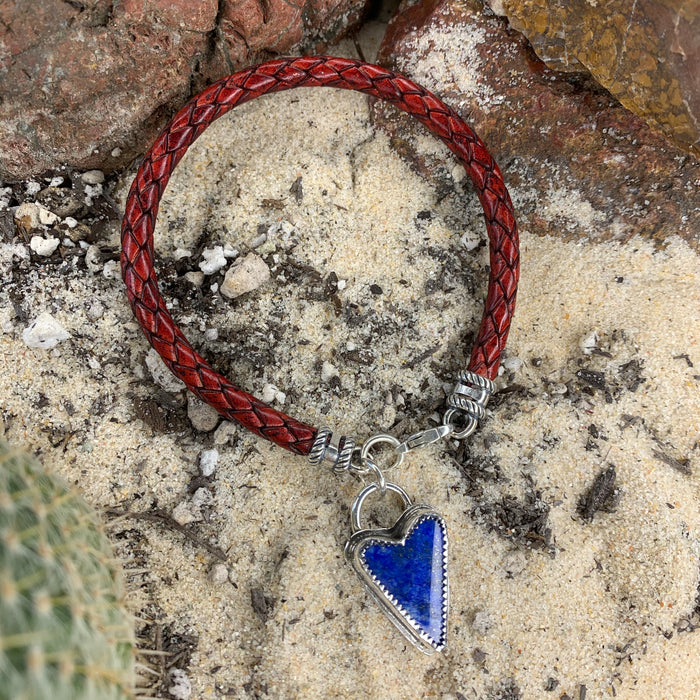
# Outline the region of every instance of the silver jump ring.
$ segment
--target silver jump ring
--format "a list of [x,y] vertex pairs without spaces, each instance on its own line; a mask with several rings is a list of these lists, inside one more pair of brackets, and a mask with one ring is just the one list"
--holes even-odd
[[372,482],[378,485],[382,496],[386,495],[387,483],[383,473],[375,462],[369,458],[364,458],[363,463],[366,468],[366,474],[372,474],[376,477],[376,481]]
[[[476,429],[478,425],[478,421],[470,415],[466,415],[466,426],[461,430],[453,430],[451,437],[458,440],[464,439],[472,434]],[[452,419],[458,414],[462,416],[465,416],[454,408],[450,408],[444,413],[443,424],[454,425]]]
[[364,442],[360,450],[360,458],[363,463],[372,459],[370,451],[373,446],[383,443],[388,443],[394,448],[395,454],[395,460],[393,464],[385,468],[385,471],[396,468],[403,463],[404,454],[395,450],[401,443],[396,437],[386,434],[378,434],[371,437]]
[[[351,520],[353,533],[363,529],[360,522],[361,508],[366,498],[380,488],[376,482],[372,482],[361,491],[356,498],[352,506],[351,513]],[[410,498],[406,492],[400,487],[390,482],[386,482],[386,491],[390,491],[400,496],[404,503],[404,509],[409,507],[412,503]]]

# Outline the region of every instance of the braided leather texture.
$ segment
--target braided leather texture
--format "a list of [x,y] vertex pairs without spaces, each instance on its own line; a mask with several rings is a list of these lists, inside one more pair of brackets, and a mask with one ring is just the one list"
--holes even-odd
[[498,168],[480,139],[458,115],[435,96],[405,77],[378,66],[351,59],[328,57],[281,58],[246,69],[216,82],[186,104],[171,121],[145,156],[129,192],[122,227],[122,274],[133,311],[148,340],[169,367],[198,397],[212,406],[223,416],[296,453],[308,454],[318,430],[268,406],[215,371],[191,346],[169,313],[159,291],[154,265],[153,233],[160,201],[172,172],[190,145],[215,120],[236,106],[264,94],[304,86],[326,86],[360,91],[387,101],[421,121],[450,148],[467,170],[483,206],[490,242],[490,279],[484,314],[468,368],[491,379],[496,376],[501,353],[504,349],[515,304],[519,267],[518,234],[511,201]]

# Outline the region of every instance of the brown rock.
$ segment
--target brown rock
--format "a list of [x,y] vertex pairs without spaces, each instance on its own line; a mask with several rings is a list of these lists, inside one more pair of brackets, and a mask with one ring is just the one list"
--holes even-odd
[[148,24],[159,23],[171,28],[197,32],[209,32],[215,28],[218,9],[218,3],[214,0],[200,0],[196,2],[189,0],[150,0],[146,2],[142,0],[123,0],[116,10],[117,14],[123,21],[130,23]]
[[205,0],[124,0],[116,4],[108,0],[82,0],[75,2],[44,0],[28,3],[0,0],[0,144],[0,180],[23,179],[66,163],[81,169],[99,168],[108,171],[124,165],[143,152],[172,113],[194,92],[213,80],[273,53],[290,51],[300,46],[333,39],[361,18],[368,0]]
[[[403,8],[391,22],[380,51],[379,62],[402,71],[436,93],[465,117],[486,143],[502,169],[514,201],[520,227],[538,235],[550,234],[563,239],[626,240],[639,233],[661,242],[676,233],[700,250],[700,198],[696,184],[700,177],[699,162],[670,143],[624,107],[586,74],[554,72],[537,58],[522,35],[508,27],[505,21],[484,10],[478,0],[434,0]],[[374,120],[390,134],[392,145],[435,184],[439,197],[460,191],[453,176],[454,161],[449,155],[425,153],[416,137],[421,126],[379,102],[373,108]]]
[[700,154],[700,0],[611,0],[601,3],[584,0],[570,0],[564,3],[554,3],[543,0],[489,0],[494,12],[507,16],[512,26],[527,36],[538,55],[549,67],[560,70],[587,70],[628,108],[665,134],[678,145],[696,155]]

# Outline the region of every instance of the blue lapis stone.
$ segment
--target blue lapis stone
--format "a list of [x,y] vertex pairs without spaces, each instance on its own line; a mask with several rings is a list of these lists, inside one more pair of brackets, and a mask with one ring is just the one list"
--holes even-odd
[[406,536],[404,542],[369,541],[363,550],[362,559],[367,570],[380,588],[401,614],[438,650],[445,645],[447,608],[446,601],[447,591],[446,536],[442,519],[438,515],[425,517],[415,524]]

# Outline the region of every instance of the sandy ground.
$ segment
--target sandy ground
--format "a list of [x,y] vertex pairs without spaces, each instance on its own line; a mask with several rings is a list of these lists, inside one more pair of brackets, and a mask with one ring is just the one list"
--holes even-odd
[[[115,224],[101,241],[102,263],[58,265],[3,244],[0,257],[5,284],[0,294],[0,391],[6,436],[70,480],[95,507],[178,513],[191,532],[224,550],[228,579],[217,580],[215,555],[178,533],[142,519],[117,519],[111,528],[127,565],[148,570],[131,578],[146,644],[182,653],[171,661],[152,663],[164,676],[163,688],[194,698],[601,698],[694,699],[700,686],[698,598],[700,534],[698,441],[700,434],[700,260],[672,235],[663,250],[636,238],[625,244],[564,243],[522,231],[522,283],[504,371],[487,419],[465,450],[448,443],[413,454],[391,478],[445,515],[450,532],[451,610],[448,650],[428,658],[408,646],[366,596],[342,558],[350,505],[361,484],[341,478],[229,425],[198,432],[188,419],[185,392],[158,386],[146,362],[149,349],[133,319],[114,262],[119,237]],[[478,203],[457,167],[453,193],[440,201],[371,125],[366,97],[319,88],[270,96],[238,109],[207,130],[176,170],[163,202],[156,239],[163,291],[186,335],[203,354],[244,387],[299,417],[363,439],[380,430],[403,436],[430,425],[457,371],[465,365],[485,294],[487,252]],[[216,245],[259,254],[271,269],[271,281],[249,295],[229,301],[218,292],[226,268],[193,283],[185,278]],[[72,335],[51,350],[28,349],[21,332],[46,310]],[[543,217],[566,214],[594,230],[596,218],[576,191],[543,193]],[[615,496],[606,511],[582,511],[581,499],[610,464],[616,468]],[[212,476],[200,478],[199,454],[214,447],[221,453]],[[302,196],[289,190],[301,176]],[[514,202],[533,193],[514,191]],[[426,148],[443,148],[426,137]]]

